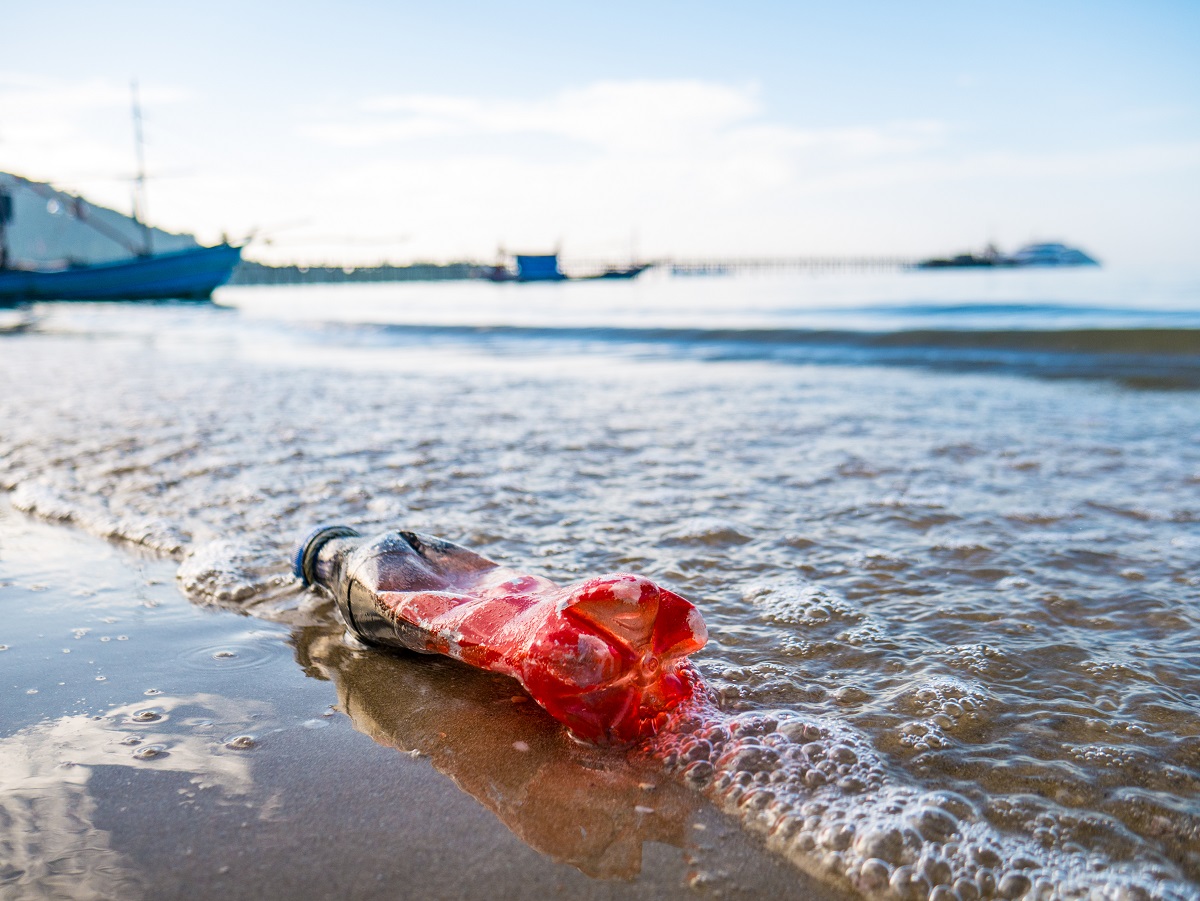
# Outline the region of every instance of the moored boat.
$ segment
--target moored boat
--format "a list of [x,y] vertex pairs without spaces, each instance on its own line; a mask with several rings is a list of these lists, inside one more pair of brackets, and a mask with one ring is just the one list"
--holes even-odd
[[1044,267],[1066,267],[1088,265],[1099,265],[1098,261],[1081,250],[1055,241],[1026,244],[1010,256],[1000,253],[994,245],[989,245],[981,254],[965,253],[946,258],[933,258],[924,260],[916,264],[916,268],[925,269],[994,267],[999,268]]
[[504,261],[502,252],[500,262],[480,271],[480,277],[494,282],[556,282],[568,280],[627,279],[634,278],[649,268],[651,264],[636,264],[628,266],[610,266],[598,272],[579,275],[567,275],[560,270],[557,254],[516,254],[513,258],[515,262],[515,269]]
[[1032,243],[1019,249],[1011,258],[1011,266],[1066,266],[1099,265],[1098,261],[1082,251],[1057,242]]
[[207,299],[216,288],[225,283],[240,260],[241,248],[227,243],[100,263],[49,270],[8,268],[0,270],[0,305],[42,300],[73,300],[77,301],[199,299]]
[[[151,226],[146,220],[144,189],[147,180],[142,149],[142,119],[135,81],[133,88],[133,114],[138,162],[132,217],[89,203],[81,197],[55,190],[52,186],[10,173],[0,173],[0,307],[41,300],[95,301],[130,300],[207,299],[217,287],[228,281],[241,256],[241,247],[223,238],[220,244],[202,247],[191,235],[169,233]],[[19,218],[19,232],[10,227]]]

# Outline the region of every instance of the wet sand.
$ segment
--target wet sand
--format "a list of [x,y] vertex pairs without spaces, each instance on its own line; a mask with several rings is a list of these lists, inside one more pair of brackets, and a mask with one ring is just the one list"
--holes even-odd
[[653,764],[576,746],[506,679],[473,673],[451,663],[351,650],[323,611],[293,614],[291,623],[267,622],[189,603],[175,587],[175,564],[138,549],[32,519],[3,505],[0,516],[0,898],[418,897],[447,898],[840,897],[761,848],[739,825]]

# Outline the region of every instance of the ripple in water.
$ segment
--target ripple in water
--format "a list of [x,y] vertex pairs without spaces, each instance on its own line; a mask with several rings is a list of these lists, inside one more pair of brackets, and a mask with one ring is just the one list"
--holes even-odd
[[231,669],[238,670],[265,666],[273,660],[287,653],[286,645],[275,635],[258,638],[252,638],[239,643],[195,648],[183,654],[180,659],[183,664],[190,669],[197,670]]

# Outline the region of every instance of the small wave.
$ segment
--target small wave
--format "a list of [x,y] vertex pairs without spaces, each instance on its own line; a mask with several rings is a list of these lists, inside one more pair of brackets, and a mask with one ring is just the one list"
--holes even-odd
[[1115,380],[1134,388],[1200,388],[1200,328],[962,329],[918,329],[874,331],[852,329],[612,327],[565,326],[401,325],[343,325],[322,332],[323,340],[362,342],[370,345],[438,341],[472,344],[496,353],[523,352],[531,343],[543,350],[624,349],[632,353],[670,353],[694,356],[708,361],[759,360],[801,364],[876,365],[914,366],[954,371],[994,371],[1054,378],[1085,378]]
[[1200,328],[980,329],[918,329],[879,331],[860,329],[624,327],[584,326],[389,325],[346,326],[338,331],[342,337],[355,331],[394,336],[555,339],[581,339],[616,342],[668,342],[694,344],[827,345],[843,344],[864,347],[930,347],[995,348],[1079,353],[1170,354],[1200,357]]
[[719,547],[734,546],[744,544],[753,540],[752,536],[747,534],[744,528],[733,522],[717,518],[697,517],[680,522],[666,533],[665,540],[674,544]]
[[743,594],[743,599],[757,608],[767,620],[787,626],[806,627],[820,626],[835,622],[856,624],[864,620],[865,616],[858,606],[813,584],[799,582],[795,583],[752,585]]
[[194,600],[222,605],[235,605],[261,594],[271,583],[258,575],[254,563],[263,556],[262,552],[250,546],[223,539],[202,544],[190,549],[178,569],[177,579],[184,593]]
[[[677,715],[673,730],[658,736],[654,750],[668,767],[763,837],[769,847],[809,873],[871,897],[920,901],[1008,898],[1195,900],[1195,890],[1175,867],[1147,852],[1135,861],[1111,859],[1102,852],[1083,848],[1082,830],[1069,811],[1023,810],[1011,829],[1000,830],[973,801],[950,790],[923,790],[897,777],[863,734],[836,720],[777,711],[725,715],[705,703]],[[936,719],[961,710],[966,717],[990,700],[979,687],[947,679],[943,684],[925,686],[908,698],[913,711]]]
[[50,486],[34,481],[18,482],[9,498],[15,508],[53,522],[71,523],[99,537],[140,545],[167,556],[179,556],[191,537],[174,524],[162,518],[151,516],[143,517],[135,516],[117,517],[100,505],[82,503],[68,498]]

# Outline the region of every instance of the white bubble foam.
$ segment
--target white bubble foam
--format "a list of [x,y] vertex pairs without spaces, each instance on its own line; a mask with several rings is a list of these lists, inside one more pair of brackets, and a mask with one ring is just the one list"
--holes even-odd
[[[924,901],[981,901],[998,898],[1191,901],[1200,896],[1178,869],[1150,851],[1131,833],[1129,855],[1110,856],[1113,844],[1101,850],[1091,847],[1079,816],[1067,812],[1027,811],[1017,819],[1020,828],[1000,828],[973,801],[950,790],[926,790],[903,781],[862,733],[836,720],[779,711],[726,715],[702,705],[677,715],[674,731],[660,735],[655,748],[669,767],[765,838],[768,846],[811,874],[872,897]],[[946,680],[917,687],[903,701],[913,709],[937,718],[967,704],[986,705],[988,697],[978,686]]]

